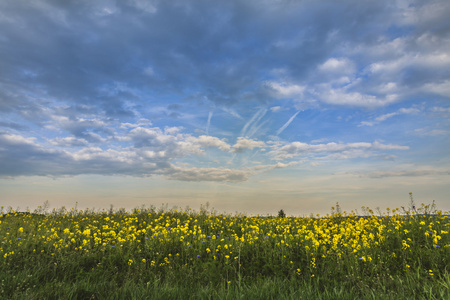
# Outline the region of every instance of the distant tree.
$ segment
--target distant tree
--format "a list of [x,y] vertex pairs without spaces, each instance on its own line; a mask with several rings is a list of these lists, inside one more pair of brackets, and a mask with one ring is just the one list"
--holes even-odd
[[281,218],[285,218],[286,216],[286,215],[283,209],[282,209],[278,211],[278,217]]

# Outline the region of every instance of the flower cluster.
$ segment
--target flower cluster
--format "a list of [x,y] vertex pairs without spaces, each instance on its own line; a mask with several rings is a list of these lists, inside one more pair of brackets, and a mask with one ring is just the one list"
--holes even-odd
[[[250,276],[269,275],[277,272],[308,277],[326,276],[332,272],[344,273],[357,271],[370,276],[392,268],[407,272],[419,265],[433,271],[429,275],[439,274],[441,263],[448,255],[450,244],[449,231],[450,223],[446,216],[407,216],[397,215],[380,217],[376,216],[360,217],[355,214],[337,213],[321,217],[248,217],[241,215],[218,215],[175,210],[157,213],[137,210],[132,213],[92,212],[87,213],[73,210],[50,215],[42,215],[26,213],[11,213],[0,216],[0,264],[6,264],[16,257],[49,256],[56,264],[72,253],[83,256],[92,253],[102,253],[102,258],[117,254],[128,268],[152,269],[155,273],[170,270],[179,270],[188,266],[203,266],[198,269],[204,271],[211,262],[218,263],[231,272],[240,272]],[[109,262],[100,260],[94,265],[102,267]],[[422,262],[416,257],[427,257],[426,262]],[[271,269],[268,264],[278,267]],[[329,270],[330,264],[335,269]]]

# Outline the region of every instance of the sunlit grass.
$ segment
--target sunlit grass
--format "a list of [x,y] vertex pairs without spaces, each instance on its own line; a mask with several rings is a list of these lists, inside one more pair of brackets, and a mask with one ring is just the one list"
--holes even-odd
[[49,213],[16,212],[2,208],[0,219],[0,297],[5,298],[40,299],[50,297],[73,299],[94,298],[164,298],[163,295],[174,298],[225,298],[231,299],[244,297],[271,298],[275,297],[298,298],[320,294],[325,299],[358,297],[372,299],[396,298],[399,294],[407,298],[441,299],[449,296],[450,223],[446,212],[437,211],[431,206],[422,205],[419,209],[413,205],[408,209],[395,209],[377,213],[363,207],[364,217],[352,212],[342,212],[339,206],[333,207],[331,215],[308,217],[249,217],[242,215],[223,215],[208,211],[137,209],[131,212],[119,211],[67,210],[63,208]]

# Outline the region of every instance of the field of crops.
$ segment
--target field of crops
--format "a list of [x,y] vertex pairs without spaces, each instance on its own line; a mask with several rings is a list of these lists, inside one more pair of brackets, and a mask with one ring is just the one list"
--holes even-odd
[[223,215],[206,211],[137,209],[131,212],[118,211],[60,210],[43,214],[2,210],[0,217],[0,298],[5,299],[150,299],[187,298],[222,299],[250,298],[255,299],[306,299],[312,296],[316,299],[354,298],[369,299],[397,299],[401,298],[424,299],[449,299],[450,271],[450,223],[448,217],[438,211],[431,216],[424,206],[417,210],[388,211],[380,216],[365,208],[365,216],[340,211],[339,207],[334,207],[330,215],[305,217],[247,217],[243,215]]

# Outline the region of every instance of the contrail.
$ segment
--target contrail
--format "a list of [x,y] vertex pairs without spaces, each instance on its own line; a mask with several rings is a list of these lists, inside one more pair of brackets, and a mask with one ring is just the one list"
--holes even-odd
[[278,135],[286,129],[298,114],[301,111],[297,111],[281,128],[277,131],[276,135]]
[[[260,110],[256,112],[250,120],[246,123],[241,131],[241,136],[246,136],[248,127],[251,125],[253,129],[255,129],[254,126],[263,118],[267,111],[267,109],[263,108],[260,109]],[[256,130],[252,130],[252,133],[255,133],[255,131]],[[260,127],[256,128],[257,129],[260,129],[258,128]]]
[[237,118],[242,119],[244,118],[238,114],[238,113],[231,109],[227,108],[222,108],[222,110],[228,113]]
[[209,129],[211,120],[213,113],[211,110],[209,113],[207,122],[206,127],[206,134],[209,135]]

